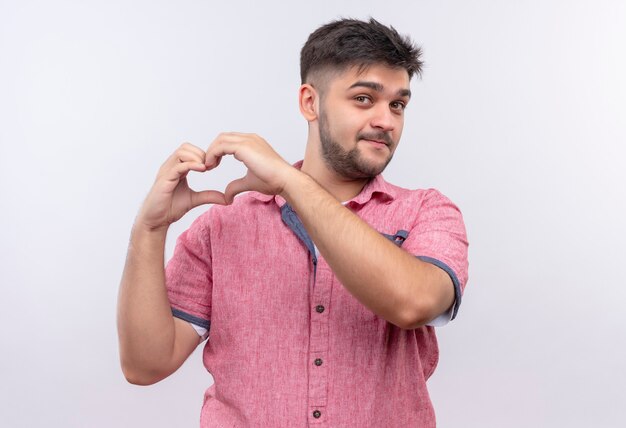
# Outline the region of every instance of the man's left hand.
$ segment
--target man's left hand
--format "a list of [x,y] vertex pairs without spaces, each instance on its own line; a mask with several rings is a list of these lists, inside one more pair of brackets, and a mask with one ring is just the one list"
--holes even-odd
[[228,184],[224,192],[227,204],[231,203],[236,195],[245,191],[256,191],[270,195],[281,194],[291,175],[299,172],[287,162],[262,138],[255,134],[239,133],[232,132],[228,133],[221,133],[211,144],[207,150],[205,164],[208,170],[216,168],[224,155],[231,155],[246,166],[248,171],[244,177],[235,180]]

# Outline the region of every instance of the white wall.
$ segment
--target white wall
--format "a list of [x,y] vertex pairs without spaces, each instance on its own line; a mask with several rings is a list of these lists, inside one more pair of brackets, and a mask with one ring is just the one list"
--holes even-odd
[[[115,323],[116,296],[132,220],[162,160],[184,140],[205,147],[219,131],[258,132],[291,162],[302,155],[306,128],[296,106],[299,50],[311,30],[337,16],[374,17],[410,35],[424,47],[426,66],[423,80],[413,82],[414,99],[409,107],[403,142],[385,177],[405,187],[438,187],[463,209],[470,239],[470,280],[458,319],[440,331],[441,364],[429,384],[441,427],[626,427],[623,399],[626,324],[623,270],[626,201],[623,145],[626,141],[626,5],[620,1],[446,1],[372,1],[258,2],[140,1],[0,1],[0,284],[4,301],[0,313],[1,352],[0,427],[72,427],[197,426],[203,391],[212,380],[202,367],[199,349],[176,375],[149,389],[126,384],[119,369]],[[230,158],[220,170],[192,180],[195,186],[220,188],[244,171]],[[173,228],[167,251],[171,255],[174,239],[203,208],[193,211]]]

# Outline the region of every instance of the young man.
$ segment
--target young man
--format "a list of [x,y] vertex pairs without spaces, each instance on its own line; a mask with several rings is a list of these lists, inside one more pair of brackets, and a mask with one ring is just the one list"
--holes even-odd
[[[200,420],[203,427],[233,426],[434,427],[434,414],[425,383],[437,365],[438,351],[433,325],[443,324],[455,316],[467,278],[467,240],[460,211],[436,190],[408,190],[386,183],[380,174],[390,161],[401,136],[411,77],[421,71],[420,52],[408,39],[376,21],[339,20],[315,30],[302,49],[299,107],[310,128],[303,162],[290,166],[261,137],[251,134],[227,133],[219,135],[205,151],[186,142],[163,164],[135,222],[120,290],[118,319],[122,368],[127,379],[134,384],[153,384],[173,373],[207,335],[203,362],[216,381],[206,392]],[[213,190],[194,192],[187,187],[186,176],[190,171],[205,172],[217,167],[224,155],[232,155],[247,166],[247,175],[230,183],[223,193]],[[167,228],[193,207],[203,204],[218,204],[197,219],[179,238],[173,258],[164,270],[164,250]]]

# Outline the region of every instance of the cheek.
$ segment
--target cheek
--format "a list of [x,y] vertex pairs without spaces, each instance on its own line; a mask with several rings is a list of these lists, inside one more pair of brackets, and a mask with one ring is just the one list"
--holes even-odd
[[333,130],[335,135],[342,138],[342,140],[346,138],[354,139],[356,133],[360,132],[360,127],[355,123],[353,115],[346,114],[342,114],[335,117],[334,125]]
[[395,142],[398,143],[402,135],[402,129],[398,129],[395,134]]
[[396,143],[400,140],[403,130],[404,121],[402,120],[403,121],[399,121],[397,125],[395,127],[393,132]]

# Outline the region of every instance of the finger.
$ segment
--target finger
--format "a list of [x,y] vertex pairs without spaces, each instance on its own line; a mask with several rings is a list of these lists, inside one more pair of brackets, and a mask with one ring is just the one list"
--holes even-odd
[[220,165],[222,158],[221,156],[217,157],[212,157],[211,160],[211,164],[209,161],[209,156],[205,156],[205,166],[207,167],[207,171],[213,169],[217,168]]
[[169,169],[164,173],[164,177],[168,180],[173,181],[179,181],[182,177],[186,176],[189,171],[193,171],[202,172],[206,171],[206,167],[203,163],[195,162],[189,161],[191,162],[180,162]]
[[226,203],[230,205],[233,201],[235,196],[240,193],[247,191],[252,190],[246,175],[244,177],[234,180],[228,184],[224,192],[225,198]]
[[233,155],[238,160],[242,160],[237,155],[237,149],[241,149],[241,145],[231,141],[227,141],[221,140],[211,145],[207,151],[206,156],[205,163],[208,169],[212,169],[217,167],[221,161],[221,158],[226,155]]
[[161,167],[161,172],[167,171],[181,163],[188,162],[200,163],[204,164],[204,156],[199,156],[193,152],[182,149],[179,149],[170,156]]
[[195,191],[191,193],[191,200],[192,208],[205,204],[214,204],[227,205],[224,193],[218,191],[210,190],[206,191],[196,192]]
[[184,142],[180,147],[180,149],[198,154],[200,157],[204,158],[204,156],[205,152],[200,148],[194,145],[187,142]]
[[204,163],[204,153],[200,155],[192,151],[185,150],[180,148],[175,154],[173,158],[173,163],[178,162],[178,163],[183,162],[189,162]]
[[216,168],[224,155],[235,155],[236,159],[240,160],[237,156],[236,149],[242,145],[240,144],[247,141],[250,139],[249,134],[222,133],[213,141],[207,150],[205,163],[208,169]]

